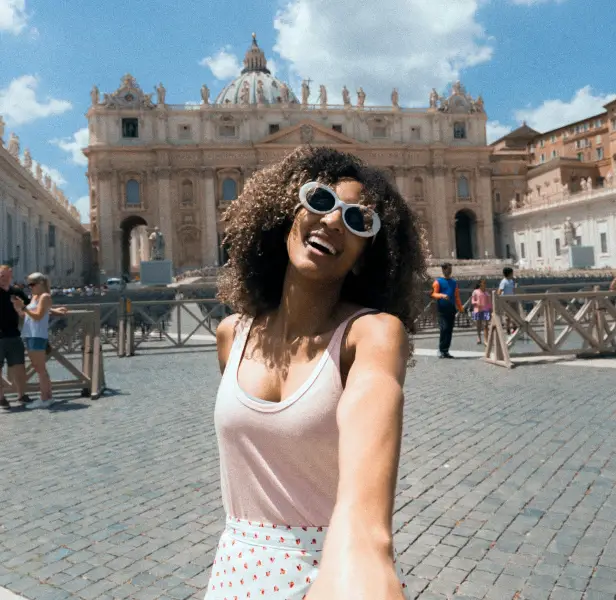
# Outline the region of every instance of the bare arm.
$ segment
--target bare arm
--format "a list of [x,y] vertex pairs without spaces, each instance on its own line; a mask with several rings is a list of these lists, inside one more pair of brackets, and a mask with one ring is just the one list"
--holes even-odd
[[220,372],[224,373],[225,368],[234,339],[236,326],[240,318],[239,314],[234,314],[227,317],[220,322],[216,330],[216,340],[218,357]]
[[393,560],[392,518],[400,452],[404,398],[402,390],[409,351],[408,337],[401,322],[391,315],[380,314],[363,316],[353,324],[348,336],[348,346],[355,349],[355,356],[337,412],[339,431],[339,481],[336,504],[325,543],[320,573],[306,600],[376,600],[403,600],[401,584],[396,575]]
[[29,309],[24,306],[20,309],[22,313],[31,317],[34,321],[38,321],[42,320],[49,311],[52,304],[52,300],[50,294],[42,294],[39,299],[38,303],[35,309]]

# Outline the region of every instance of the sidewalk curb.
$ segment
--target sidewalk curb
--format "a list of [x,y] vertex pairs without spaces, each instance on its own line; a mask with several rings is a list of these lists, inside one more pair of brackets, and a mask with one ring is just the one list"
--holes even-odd
[[0,587],[0,600],[26,600],[25,597],[21,596],[18,595],[5,588]]

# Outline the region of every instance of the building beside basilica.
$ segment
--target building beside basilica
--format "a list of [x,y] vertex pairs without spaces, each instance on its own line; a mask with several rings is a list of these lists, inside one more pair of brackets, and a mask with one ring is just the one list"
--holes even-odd
[[359,88],[355,103],[345,87],[342,106],[329,104],[325,86],[313,90],[307,80],[297,94],[269,72],[265,58],[254,37],[241,73],[211,100],[209,88],[201,87],[201,105],[175,105],[166,103],[166,88],[159,84],[156,101],[129,75],[123,76],[119,90],[101,95],[96,87],[92,90],[92,105],[87,114],[90,136],[87,155],[91,208],[91,235],[100,268],[109,276],[137,272],[140,260],[148,258],[148,236],[157,225],[165,236],[166,252],[178,273],[192,268],[221,265],[225,258],[221,242],[224,229],[220,214],[237,198],[248,178],[259,169],[278,160],[300,144],[325,145],[356,154],[370,164],[384,168],[426,226],[433,257],[481,258],[494,255],[491,161],[492,150],[486,143],[486,116],[481,98],[473,99],[458,81],[447,99],[433,91],[428,108],[405,108],[399,103],[398,92],[393,89],[390,106],[367,106],[365,90]]
[[19,138],[11,133],[5,144],[3,138],[5,123],[0,115],[0,263],[12,266],[15,281],[22,282],[27,275],[33,272],[42,272],[50,276],[52,285],[64,286],[80,285],[86,275],[84,271],[89,254],[84,245],[85,229],[80,222],[80,216],[76,208],[70,204],[64,194],[41,169],[40,165],[33,163],[29,150],[25,149],[21,157]]

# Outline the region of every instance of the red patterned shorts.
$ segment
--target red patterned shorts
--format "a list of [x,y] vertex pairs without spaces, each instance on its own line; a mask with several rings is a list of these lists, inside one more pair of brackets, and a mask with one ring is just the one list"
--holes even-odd
[[258,523],[227,517],[226,527],[220,539],[205,597],[205,600],[243,600],[247,598],[279,598],[283,600],[303,600],[318,574],[327,527],[296,527]]

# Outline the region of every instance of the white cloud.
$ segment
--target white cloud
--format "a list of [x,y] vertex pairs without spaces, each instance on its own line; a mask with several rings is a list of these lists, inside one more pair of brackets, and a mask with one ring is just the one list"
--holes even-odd
[[[40,164],[43,173],[49,175],[53,182],[55,182],[58,187],[60,187],[67,183],[67,182],[61,173],[57,169],[49,167],[43,164]],[[35,168],[37,163],[34,160],[33,167],[33,172],[35,172]]]
[[220,50],[216,55],[203,58],[199,64],[203,66],[209,67],[216,79],[221,80],[225,80],[239,75],[241,70],[241,65],[237,56],[230,52],[230,47],[227,47]]
[[537,107],[533,108],[527,108],[515,111],[515,117],[517,121],[525,121],[530,127],[543,132],[558,128],[572,122],[581,120],[603,112],[605,104],[616,98],[616,94],[594,94],[591,86],[585,86],[576,92],[570,101],[563,101],[559,99],[547,100]]
[[279,67],[275,59],[271,58],[267,59],[267,67],[270,71],[272,75],[272,76],[276,77],[277,72],[279,68]]
[[[360,9],[354,0],[293,0],[275,17],[274,26],[278,33],[275,51],[291,64],[291,72],[300,78],[313,79],[311,101],[316,102],[319,83],[328,86],[330,102],[341,102],[341,91],[344,84],[354,91],[361,85],[367,95],[367,103],[390,104],[391,89],[398,88],[402,105],[427,105],[431,87],[443,92],[446,85],[459,77],[461,70],[490,60],[492,55],[491,42],[476,18],[478,9],[484,0],[386,0],[363,4]],[[468,90],[476,96],[481,91]]]
[[38,85],[37,77],[30,75],[25,75],[12,80],[7,88],[0,89],[0,113],[11,123],[17,125],[28,123],[37,119],[63,113],[71,109],[72,105],[67,101],[50,98],[41,103],[36,97],[36,89]]
[[486,126],[487,136],[487,140],[488,144],[489,144],[497,140],[511,132],[512,128],[509,126],[502,124],[498,121],[489,121]]
[[10,33],[17,34],[21,33],[26,27],[28,18],[26,11],[25,0],[0,0],[0,31],[6,31]]
[[80,214],[80,218],[82,223],[90,223],[90,200],[88,195],[80,197],[72,204],[76,207]]
[[89,133],[88,128],[82,128],[75,132],[72,137],[51,140],[51,143],[57,146],[64,151],[70,154],[72,163],[81,166],[87,166],[87,159],[81,150],[89,145]]

